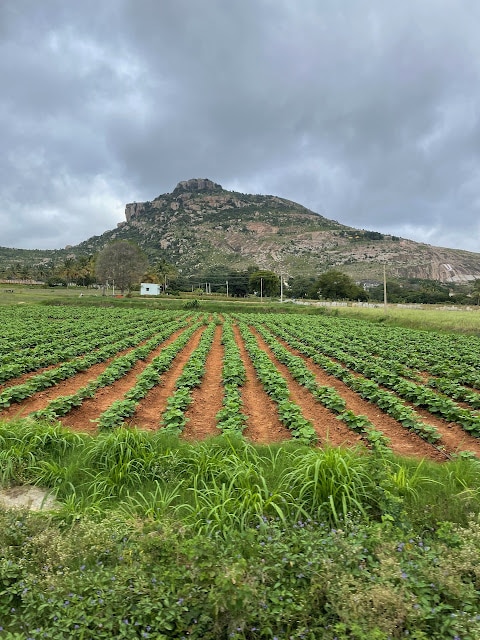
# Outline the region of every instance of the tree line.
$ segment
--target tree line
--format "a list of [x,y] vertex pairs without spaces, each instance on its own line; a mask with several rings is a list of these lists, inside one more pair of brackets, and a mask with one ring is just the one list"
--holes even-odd
[[[69,256],[58,264],[44,263],[30,267],[19,265],[5,269],[0,274],[5,279],[38,280],[49,286],[98,286],[115,289],[124,293],[139,287],[140,282],[158,283],[165,293],[187,292],[224,294],[233,297],[245,297],[253,294],[259,297],[278,297],[282,293],[284,297],[299,299],[349,300],[356,301],[384,301],[384,286],[381,282],[367,290],[348,275],[337,269],[331,269],[318,275],[291,277],[287,279],[272,271],[252,265],[243,270],[230,269],[224,265],[217,265],[190,275],[180,273],[175,266],[162,258],[150,261],[137,244],[124,240],[108,243],[101,251],[94,255]],[[412,279],[403,281],[386,280],[387,301],[393,303],[434,303],[480,304],[480,279],[468,286],[458,287],[452,292],[448,285],[433,280]]]

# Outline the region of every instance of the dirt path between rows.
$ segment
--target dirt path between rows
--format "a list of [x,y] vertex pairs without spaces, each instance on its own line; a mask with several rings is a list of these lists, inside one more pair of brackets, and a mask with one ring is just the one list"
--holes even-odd
[[[424,422],[435,427],[442,437],[438,444],[444,448],[444,452],[426,442],[373,404],[364,399],[342,382],[328,373],[282,339],[277,337],[278,342],[291,353],[300,358],[314,375],[318,384],[334,388],[345,401],[347,409],[358,415],[363,415],[390,440],[390,446],[397,455],[421,457],[443,462],[448,455],[463,450],[470,450],[480,457],[480,440],[469,435],[459,424],[449,422],[409,403],[404,403],[413,408]],[[215,330],[211,348],[207,357],[204,377],[199,387],[192,391],[192,402],[186,412],[187,424],[181,436],[190,441],[200,440],[220,433],[216,426],[216,415],[221,408],[223,399],[222,370],[224,351],[221,341],[222,328],[220,324]],[[290,439],[292,434],[279,420],[276,404],[264,390],[256,374],[237,325],[232,328],[246,373],[246,381],[241,390],[244,414],[248,417],[244,437],[253,442],[269,444]],[[266,353],[288,384],[292,400],[301,408],[302,413],[313,425],[319,437],[321,446],[328,442],[334,446],[354,446],[365,442],[312,396],[309,391],[294,380],[286,366],[280,363],[258,332],[250,326],[260,348]],[[63,425],[76,431],[93,434],[97,432],[96,420],[114,401],[123,397],[126,391],[135,385],[137,376],[165,347],[173,342],[185,329],[178,330],[150,353],[147,359],[138,361],[125,376],[111,385],[98,390],[94,398],[88,399],[61,419]],[[169,370],[162,375],[159,382],[139,404],[128,424],[146,430],[157,430],[161,428],[160,421],[169,397],[174,393],[177,380],[190,356],[197,347],[205,329],[203,325],[193,335],[186,346],[178,353]],[[113,357],[7,408],[0,412],[0,420],[11,420],[45,408],[54,399],[72,394],[102,373],[115,358],[130,352],[133,347],[118,353]],[[19,376],[0,387],[13,386],[61,363]],[[357,372],[351,371],[352,375],[363,377]]]
[[480,457],[480,444],[479,439],[472,436],[467,432],[458,423],[450,423],[443,419],[432,414],[425,409],[423,409],[407,401],[403,400],[405,404],[415,410],[424,422],[435,427],[442,436],[439,444],[443,445],[448,453],[457,453],[463,450],[468,450],[473,452]]
[[235,338],[246,373],[246,380],[241,390],[241,394],[244,412],[247,416],[247,426],[243,433],[244,437],[252,442],[266,444],[278,442],[291,439],[291,433],[279,420],[275,402],[268,396],[257,376],[240,334],[238,327],[234,324],[233,329]]
[[269,357],[275,365],[278,370],[287,382],[290,392],[291,399],[300,406],[302,413],[312,424],[319,437],[320,445],[328,443],[334,446],[352,446],[360,444],[363,441],[359,435],[351,431],[337,419],[336,415],[319,403],[306,388],[296,382],[290,373],[287,367],[278,360],[261,336],[253,327],[248,327],[256,338],[259,346]]
[[222,370],[224,351],[221,341],[222,328],[219,324],[215,330],[212,344],[205,363],[205,373],[200,386],[194,389],[192,393],[192,403],[185,413],[187,423],[182,434],[185,439],[193,441],[219,435],[220,431],[216,426],[216,415],[222,407],[223,395]]
[[55,369],[69,361],[67,360],[36,369],[33,371],[27,372],[19,376],[8,380],[0,384],[0,392],[8,388],[22,384],[26,382],[31,378],[44,373],[52,369]]
[[53,400],[61,396],[65,396],[76,393],[83,386],[100,375],[109,365],[114,359],[126,354],[134,349],[133,347],[122,351],[102,362],[94,365],[88,369],[58,383],[25,399],[19,403],[14,403],[9,407],[0,412],[0,419],[10,420],[19,417],[24,417],[31,412],[43,409]]

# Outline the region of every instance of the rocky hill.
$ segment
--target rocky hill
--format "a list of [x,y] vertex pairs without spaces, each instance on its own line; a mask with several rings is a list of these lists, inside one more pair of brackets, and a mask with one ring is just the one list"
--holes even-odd
[[151,259],[162,258],[173,264],[186,276],[218,265],[241,269],[254,265],[290,275],[313,275],[330,268],[339,268],[359,280],[378,280],[382,278],[383,264],[387,264],[390,277],[432,279],[445,282],[466,282],[480,277],[480,254],[459,250],[437,247],[371,231],[355,229],[326,218],[294,202],[271,195],[253,195],[224,190],[222,186],[208,179],[193,179],[180,182],[171,193],[162,194],[148,202],[126,204],[125,219],[114,229],[69,248],[65,253],[74,255],[94,253],[113,240],[128,239],[138,243]]
[[152,257],[163,257],[187,275],[214,265],[226,265],[231,268],[244,268],[253,264],[287,274],[314,274],[333,267],[339,267],[356,278],[367,280],[381,277],[384,262],[388,265],[390,276],[412,277],[459,282],[480,278],[480,254],[428,245],[376,232],[356,229],[326,218],[294,202],[271,195],[253,195],[224,190],[221,186],[207,179],[192,179],[178,183],[172,193],[161,194],[149,202],[127,204],[125,211],[126,220],[115,229],[81,244],[78,249],[96,251],[113,239],[130,239],[136,241]]

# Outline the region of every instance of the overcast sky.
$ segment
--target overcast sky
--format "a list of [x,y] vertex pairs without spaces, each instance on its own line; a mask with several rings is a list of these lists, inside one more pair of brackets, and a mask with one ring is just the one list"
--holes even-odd
[[355,227],[385,232],[441,246],[480,250],[480,2],[474,0],[128,0],[0,0],[0,246],[24,248],[61,248],[113,228],[124,219],[125,202],[150,200],[173,189],[180,180],[205,176],[231,190],[279,195],[298,202],[327,217]]

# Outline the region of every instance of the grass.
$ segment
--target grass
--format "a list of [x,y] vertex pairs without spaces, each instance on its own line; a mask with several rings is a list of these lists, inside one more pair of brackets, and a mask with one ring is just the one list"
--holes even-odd
[[480,307],[472,307],[471,311],[460,309],[439,308],[433,305],[424,305],[423,308],[409,309],[389,305],[386,314],[383,308],[337,307],[338,315],[344,315],[374,322],[414,329],[454,332],[476,335],[480,335]]
[[[135,429],[121,428],[93,437],[73,433],[59,426],[25,419],[0,424],[0,476],[3,485],[29,483],[38,484],[54,491],[61,503],[75,495],[89,511],[99,496],[107,497],[111,508],[127,505],[130,513],[144,503],[152,514],[157,496],[169,496],[170,516],[200,530],[212,529],[228,536],[231,526],[246,529],[265,517],[278,517],[284,522],[294,523],[300,516],[313,519],[322,519],[334,526],[352,512],[366,518],[399,517],[398,504],[408,511],[409,522],[434,528],[439,520],[450,520],[465,525],[467,514],[480,512],[480,463],[475,459],[459,459],[440,465],[425,461],[397,458],[389,454],[367,454],[363,449],[311,448],[294,443],[257,447],[239,437],[221,436],[193,445],[160,431],[151,433]],[[138,517],[145,517],[146,513],[139,510]],[[130,506],[130,496],[137,496]]]

